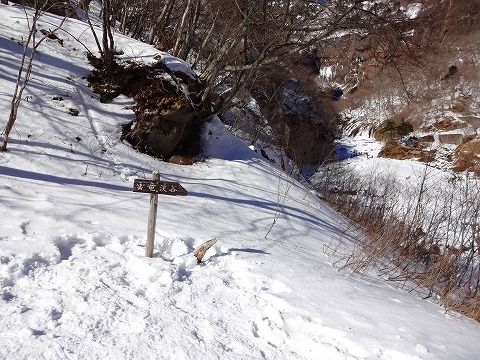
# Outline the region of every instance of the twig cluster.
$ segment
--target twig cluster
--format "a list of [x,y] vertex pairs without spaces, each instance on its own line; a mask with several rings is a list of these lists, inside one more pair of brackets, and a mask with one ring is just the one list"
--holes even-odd
[[342,256],[340,265],[355,272],[360,272],[371,266],[376,266],[387,279],[405,285],[426,289],[428,296],[436,296],[448,310],[453,310],[480,321],[480,252],[480,182],[468,176],[451,182],[439,178],[427,165],[420,175],[402,182],[393,173],[373,169],[366,175],[361,175],[342,165],[329,166],[315,186],[319,194],[329,203],[359,226],[359,241],[354,251]]

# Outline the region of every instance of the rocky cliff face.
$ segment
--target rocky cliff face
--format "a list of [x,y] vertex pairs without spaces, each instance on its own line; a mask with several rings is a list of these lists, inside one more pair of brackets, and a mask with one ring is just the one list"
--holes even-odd
[[[417,158],[428,159],[434,165],[441,162],[453,168],[473,171],[480,175],[480,154],[477,149],[480,137],[480,49],[478,42],[480,35],[480,1],[475,0],[453,1],[424,0],[413,4],[409,2],[399,2],[399,9],[412,12],[412,21],[416,23],[410,37],[417,45],[410,54],[406,53],[396,59],[398,64],[391,66],[378,64],[378,53],[359,40],[344,39],[347,56],[340,62],[320,69],[319,84],[329,88],[340,86],[345,89],[345,95],[334,105],[345,122],[344,133],[353,137],[360,132],[374,134],[388,121],[411,123],[414,128],[413,136],[419,139],[413,153],[426,150],[429,155]],[[404,152],[406,148],[394,150],[391,142],[384,154]],[[461,161],[463,166],[457,166],[459,153],[470,161]],[[467,149],[468,154],[458,149],[462,147]],[[472,142],[471,146],[462,146]],[[434,151],[435,157],[430,156]]]
[[283,140],[284,149],[288,149],[289,156],[295,160],[300,166],[319,165],[331,154],[333,149],[334,133],[327,120],[316,107],[312,98],[298,80],[290,79],[284,85],[280,93],[280,97],[282,108],[282,120],[276,127],[276,132]]
[[[264,74],[266,80],[259,84],[255,85],[251,91],[240,94],[231,108],[222,114],[222,120],[231,127],[233,133],[238,137],[248,142],[268,160],[277,163],[285,170],[289,172],[293,169],[287,164],[289,162],[304,175],[309,175],[304,171],[310,171],[317,167],[334,153],[334,125],[329,121],[325,110],[303,84],[286,69]],[[327,98],[327,102],[333,101]]]

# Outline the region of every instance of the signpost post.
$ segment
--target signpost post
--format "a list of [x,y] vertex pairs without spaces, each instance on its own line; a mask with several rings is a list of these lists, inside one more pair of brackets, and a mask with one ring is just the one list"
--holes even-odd
[[150,193],[150,206],[148,220],[147,235],[147,239],[145,251],[145,257],[153,257],[153,253],[155,232],[157,212],[158,202],[158,195],[187,196],[188,193],[179,183],[175,182],[160,181],[160,176],[158,172],[152,172],[152,180],[134,179],[133,191],[136,192]]

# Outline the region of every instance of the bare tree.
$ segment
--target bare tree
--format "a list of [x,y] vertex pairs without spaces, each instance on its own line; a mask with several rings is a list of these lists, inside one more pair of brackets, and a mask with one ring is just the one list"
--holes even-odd
[[[258,71],[265,66],[284,62],[293,56],[298,56],[299,52],[315,48],[319,57],[332,55],[331,49],[338,47],[339,43],[353,43],[361,41],[366,49],[362,56],[376,58],[376,64],[390,64],[401,77],[400,67],[395,67],[396,62],[406,53],[414,52],[413,39],[411,32],[414,22],[398,9],[396,0],[387,0],[380,3],[358,0],[331,0],[324,2],[297,0],[260,1],[256,0],[188,0],[180,1],[166,0],[159,6],[152,0],[104,0],[103,5],[104,46],[103,54],[107,68],[112,57],[113,43],[110,30],[111,21],[119,18],[122,31],[150,43],[161,42],[164,50],[172,49],[173,54],[183,59],[193,55],[195,66],[206,86],[203,99],[209,99],[219,83],[229,86],[228,94],[223,91],[222,96],[215,96],[216,110],[220,109],[248,84],[254,82]],[[360,73],[361,57],[357,56],[352,86],[358,85],[362,78]],[[345,52],[338,51],[338,58],[347,56]],[[413,60],[419,57],[411,56]]]
[[177,38],[173,50],[173,54],[178,57],[186,60],[187,57],[190,50],[192,41],[194,34],[195,29],[199,18],[200,0],[187,0],[184,12],[181,18],[181,20],[177,34]]
[[[368,39],[369,56],[378,56],[377,63],[393,64],[406,54],[411,54],[410,58],[415,59],[413,41],[409,32],[413,23],[404,14],[390,10],[394,5],[394,1],[385,1],[383,7],[375,6],[369,1],[329,1],[323,4],[315,2],[289,0],[279,1],[256,1],[247,0],[231,2],[228,12],[221,12],[230,16],[217,19],[217,28],[210,43],[222,45],[210,50],[198,49],[206,53],[215,53],[214,57],[206,59],[201,77],[214,88],[213,84],[218,77],[232,84],[230,92],[233,94],[254,79],[259,70],[265,66],[284,63],[301,52],[315,47],[321,57],[323,51],[355,38],[364,42]],[[228,27],[228,39],[222,40],[220,28],[224,29]],[[356,85],[360,80],[358,70],[353,81]],[[339,52],[338,57],[345,57],[345,52]],[[231,97],[222,97],[222,102]]]
[[174,0],[163,1],[165,2],[159,14],[155,13],[154,20],[151,21],[148,32],[147,43],[151,44],[165,37],[165,27],[168,22],[173,9],[174,4]]
[[102,0],[102,31],[103,29],[102,38],[102,56],[103,70],[108,74],[111,72],[114,61],[114,57],[115,47],[114,39],[112,31],[112,27],[115,26],[116,18],[115,4],[113,0]]
[[0,151],[6,151],[10,133],[17,119],[17,115],[22,99],[22,95],[30,80],[36,52],[38,48],[45,39],[53,34],[61,28],[66,18],[65,16],[58,25],[52,30],[48,34],[44,34],[41,38],[37,40],[37,25],[39,20],[43,13],[49,9],[48,1],[41,2],[39,1],[35,1],[34,13],[31,16],[24,6],[25,17],[28,23],[29,33],[23,45],[23,52],[20,61],[19,69],[16,80],[14,92],[12,96],[10,111],[9,117],[5,128],[3,132],[3,140],[0,147]]

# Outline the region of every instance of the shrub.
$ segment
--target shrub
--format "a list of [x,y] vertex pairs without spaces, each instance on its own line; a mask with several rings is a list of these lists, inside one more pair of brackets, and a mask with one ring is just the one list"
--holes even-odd
[[454,177],[448,185],[444,178],[441,182],[428,167],[415,179],[410,179],[408,184],[399,182],[395,175],[376,168],[362,175],[355,173],[354,169],[341,165],[329,165],[314,186],[321,197],[358,226],[358,245],[356,249],[339,260],[343,267],[349,268],[354,272],[360,272],[372,265],[377,265],[381,273],[387,279],[402,285],[413,284],[428,291],[429,296],[436,295],[447,309],[454,310],[480,321],[480,274],[478,253],[480,249],[480,182],[475,179]]
[[445,80],[451,77],[456,74],[457,70],[457,67],[455,65],[451,65],[448,70],[448,72],[443,78],[443,80]]
[[398,124],[397,124],[392,120],[388,120],[384,122],[379,131],[380,133],[384,134],[388,134],[393,137],[403,137],[409,134],[409,133],[413,132],[413,128],[412,124],[403,120]]

